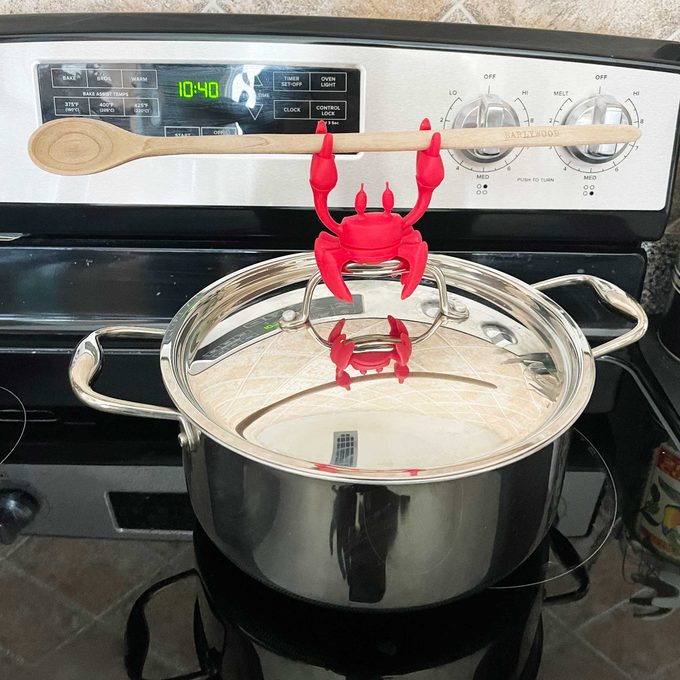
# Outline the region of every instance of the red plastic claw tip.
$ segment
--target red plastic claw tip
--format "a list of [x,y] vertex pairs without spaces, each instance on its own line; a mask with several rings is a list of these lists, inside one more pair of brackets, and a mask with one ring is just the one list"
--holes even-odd
[[398,250],[398,257],[408,264],[408,270],[401,276],[402,289],[401,298],[406,299],[413,293],[421,281],[426,267],[428,256],[428,248],[426,242],[422,241],[419,243],[405,243],[400,246]]
[[331,361],[336,365],[336,382],[339,386],[349,390],[351,381],[349,374],[344,370],[349,366],[355,347],[355,343],[347,340],[347,336],[341,332],[345,323],[345,319],[341,319],[335,325],[329,334],[328,339],[331,344],[330,355]]
[[338,175],[333,153],[333,139],[332,134],[326,133],[323,139],[320,151],[312,155],[312,159],[310,173],[310,183],[315,194],[327,194],[336,186],[338,179]]
[[408,366],[399,364],[400,363],[395,363],[394,370],[395,376],[397,377],[399,384],[403,384],[403,383],[409,375],[410,373]]
[[317,125],[315,131],[316,134],[323,134],[327,133],[327,126],[325,120],[322,119],[317,122]]
[[328,337],[328,341],[332,343],[340,336],[345,323],[345,319],[340,319],[335,325],[331,331]]
[[350,390],[351,379],[349,375],[346,371],[336,371],[336,381],[337,385],[344,388],[348,391]]
[[425,153],[430,156],[438,156],[440,152],[441,144],[441,135],[439,132],[435,132],[432,136],[430,144]]
[[336,365],[336,372],[342,371],[349,366],[355,347],[355,343],[348,341],[345,334],[340,333],[345,320],[341,320],[335,326],[328,337],[331,344],[330,355],[331,361]]
[[406,366],[412,352],[412,344],[410,338],[405,332],[400,335],[400,343],[394,346],[398,359],[396,366],[401,365]]
[[441,136],[439,132],[435,132],[432,136],[430,144],[427,149],[418,152],[416,162],[416,179],[419,186],[431,191],[441,184],[444,178],[444,168],[440,153],[441,143]]
[[420,124],[420,130],[430,130],[431,128],[430,120],[428,118],[424,118]]
[[342,271],[344,266],[348,260],[344,252],[334,247],[333,238],[322,232],[315,242],[314,250],[316,262],[325,284],[333,295],[339,299],[351,303],[353,299],[351,294],[342,276]]
[[407,338],[409,337],[407,329],[403,321],[388,314],[387,319],[390,327],[390,331],[389,336],[396,338],[401,338],[401,336],[405,334]]
[[326,133],[323,139],[320,151],[318,152],[318,156],[325,159],[332,158],[333,154],[333,137],[331,133]]

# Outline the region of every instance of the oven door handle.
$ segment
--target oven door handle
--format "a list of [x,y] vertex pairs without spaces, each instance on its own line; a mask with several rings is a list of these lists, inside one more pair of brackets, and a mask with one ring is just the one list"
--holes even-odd
[[76,348],[69,367],[69,376],[71,387],[78,398],[90,407],[105,412],[117,414],[178,421],[184,425],[184,419],[178,411],[167,407],[145,404],[103,395],[93,389],[91,383],[98,376],[103,364],[103,352],[100,341],[101,337],[152,338],[162,339],[165,332],[162,328],[111,326],[95,330],[80,342]]
[[540,291],[576,284],[586,284],[590,286],[604,303],[611,308],[636,322],[634,327],[618,337],[608,341],[592,349],[592,356],[596,359],[632,344],[642,338],[648,327],[647,315],[639,302],[619,287],[601,278],[584,274],[574,274],[557,277],[533,284],[533,287]]

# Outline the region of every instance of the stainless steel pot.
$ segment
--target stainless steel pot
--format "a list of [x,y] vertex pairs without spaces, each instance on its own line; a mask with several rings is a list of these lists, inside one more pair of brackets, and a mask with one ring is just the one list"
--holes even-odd
[[[221,279],[192,298],[165,330],[118,327],[97,330],[78,345],[70,369],[72,387],[83,402],[106,412],[179,420],[188,488],[196,516],[212,540],[237,566],[263,582],[303,598],[344,607],[392,609],[433,605],[476,591],[510,573],[537,547],[553,520],[562,481],[569,429],[589,401],[595,378],[594,359],[638,340],[646,330],[647,319],[640,305],[620,289],[601,279],[583,275],[559,277],[531,286],[495,270],[447,256],[430,256],[427,277],[439,290],[424,282],[407,301],[399,301],[400,284],[380,269],[355,271],[352,304],[338,302],[320,285],[313,254],[295,254],[258,264]],[[102,366],[101,336],[163,337],[160,362],[165,385],[178,410],[113,399],[95,392],[90,384]],[[404,320],[414,343],[408,380],[399,385],[392,372],[353,377],[349,392],[336,385],[326,338],[335,321],[344,317],[361,350],[385,349],[391,338],[377,333],[388,312]],[[590,285],[604,302],[637,322],[620,337],[591,350],[577,323],[541,291],[579,283]]]

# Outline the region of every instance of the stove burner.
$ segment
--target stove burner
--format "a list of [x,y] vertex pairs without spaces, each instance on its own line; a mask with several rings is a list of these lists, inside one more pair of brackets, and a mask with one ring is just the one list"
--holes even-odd
[[[441,673],[481,680],[494,680],[499,677],[536,678],[542,650],[541,608],[545,598],[542,584],[509,590],[487,590],[467,598],[433,608],[400,612],[355,612],[311,604],[265,586],[242,572],[225,557],[198,526],[193,534],[197,568],[155,584],[139,598],[131,611],[126,632],[126,666],[131,680],[141,680],[150,640],[144,609],[155,594],[181,580],[197,576],[197,598],[194,614],[194,641],[201,670],[181,677],[233,680],[265,680],[288,677],[312,677],[323,668],[324,678],[391,677],[418,672],[420,677],[441,677]],[[547,539],[515,573],[515,580],[537,581],[546,570],[549,543]]]
[[[310,603],[274,589],[245,574],[228,560],[197,524],[193,534],[196,568],[155,584],[138,599],[130,614],[126,635],[126,665],[131,679],[143,680],[143,669],[150,640],[144,609],[155,594],[186,578],[197,578],[194,614],[194,645],[202,672],[181,677],[231,680],[312,677],[316,669],[324,669],[324,678],[389,677],[418,672],[423,677],[447,675],[493,680],[499,677],[536,678],[542,645],[541,607],[583,598],[590,588],[586,564],[610,534],[617,511],[616,496],[605,460],[586,435],[574,429],[569,457],[581,487],[587,474],[596,479],[599,490],[587,533],[579,535],[584,519],[573,512],[584,500],[582,493],[574,497],[564,490],[558,521],[535,552],[516,571],[492,587],[471,596],[435,607],[397,612],[353,611]],[[568,530],[570,539],[559,530]]]

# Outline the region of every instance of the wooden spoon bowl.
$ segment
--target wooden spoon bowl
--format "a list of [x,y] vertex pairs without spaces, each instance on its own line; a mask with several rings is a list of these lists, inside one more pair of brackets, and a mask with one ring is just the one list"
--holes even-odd
[[29,152],[35,164],[47,171],[65,175],[81,175],[95,173],[120,165],[120,145],[130,148],[128,137],[135,136],[111,124],[77,118],[49,121],[32,134],[29,143]]

